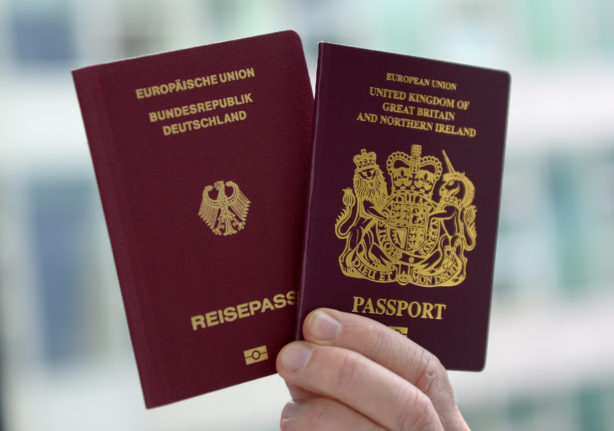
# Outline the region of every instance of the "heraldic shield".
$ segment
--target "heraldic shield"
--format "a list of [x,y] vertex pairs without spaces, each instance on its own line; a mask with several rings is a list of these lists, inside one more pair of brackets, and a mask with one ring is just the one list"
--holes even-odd
[[[335,222],[335,233],[338,238],[345,240],[345,246],[339,257],[340,268],[344,275],[382,283],[412,284],[425,287],[456,286],[466,278],[467,259],[466,254],[475,248],[477,235],[476,226],[477,207],[472,204],[475,194],[475,186],[464,174],[455,170],[445,152],[443,154],[447,172],[443,172],[442,162],[434,156],[422,156],[422,146],[412,145],[410,154],[398,151],[389,155],[386,162],[386,168],[391,181],[389,194],[385,177],[376,160],[377,154],[364,149],[353,158],[355,165],[353,187],[344,189],[342,202],[345,206]],[[438,201],[433,197],[436,190]]]

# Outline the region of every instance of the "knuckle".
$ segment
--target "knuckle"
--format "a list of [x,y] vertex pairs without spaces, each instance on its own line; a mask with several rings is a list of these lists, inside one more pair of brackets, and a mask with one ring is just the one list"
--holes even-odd
[[445,369],[437,357],[426,350],[422,349],[418,363],[419,365],[417,377],[415,381],[415,385],[426,394],[430,394],[434,389],[437,386],[436,383],[446,381],[445,376]]
[[340,353],[341,356],[339,367],[332,381],[332,383],[337,390],[341,390],[343,388],[351,388],[354,383],[362,371],[364,367],[353,353],[349,351]]
[[378,352],[385,351],[384,349],[386,346],[386,335],[383,330],[384,328],[379,325],[373,324],[369,324],[363,329],[360,330],[364,332],[364,336],[366,341],[365,345],[366,353],[368,357],[372,357],[377,356]]
[[438,430],[442,428],[431,400],[423,393],[417,390],[412,393],[406,395],[406,400],[403,404],[403,408],[398,417],[398,430]]

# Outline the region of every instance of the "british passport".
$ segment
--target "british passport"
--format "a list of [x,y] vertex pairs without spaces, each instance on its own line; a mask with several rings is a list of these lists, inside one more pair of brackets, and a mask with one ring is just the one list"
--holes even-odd
[[301,328],[305,315],[318,306],[330,307],[376,319],[433,352],[448,369],[479,370],[484,367],[491,296],[510,78],[506,72],[323,43],[319,47],[314,126],[314,154],[310,185],[297,327]]
[[305,207],[312,144],[311,135],[313,97],[301,43],[296,33],[289,31],[87,67],[73,73],[113,252],[146,406],[158,406],[274,373],[274,358],[283,345],[293,338]]

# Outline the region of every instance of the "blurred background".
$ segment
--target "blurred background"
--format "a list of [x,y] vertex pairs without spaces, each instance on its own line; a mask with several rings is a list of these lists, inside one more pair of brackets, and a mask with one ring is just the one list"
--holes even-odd
[[614,2],[610,0],[436,0],[425,1],[191,0],[0,0],[0,430],[277,430],[280,410],[289,397],[279,376],[273,376],[151,411],[145,411],[109,244],[70,70],[85,65],[292,28],[302,36],[312,79],[315,75],[317,41],[321,40],[506,70],[513,76],[487,369],[482,373],[451,373],[460,406],[473,430],[614,430],[614,208]]

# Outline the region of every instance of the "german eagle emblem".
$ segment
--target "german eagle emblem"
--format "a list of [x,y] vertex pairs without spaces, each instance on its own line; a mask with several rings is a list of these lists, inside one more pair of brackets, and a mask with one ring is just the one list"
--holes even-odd
[[[227,236],[235,234],[244,228],[246,223],[250,202],[247,198],[241,191],[236,183],[232,181],[216,181],[213,186],[207,185],[204,189],[202,195],[202,200],[198,214],[200,217],[216,235],[220,235]],[[213,197],[210,195],[214,187],[217,192],[217,196]],[[226,194],[228,189],[230,194]]]
[[[376,161],[376,153],[363,150],[354,157],[355,168],[352,188],[342,190],[344,207],[335,224],[335,235],[345,241],[345,246],[338,259],[341,270],[345,276],[385,283],[411,284],[426,287],[459,285],[466,277],[467,253],[475,248],[477,235],[476,226],[477,207],[472,204],[475,194],[475,186],[464,174],[455,170],[445,152],[442,153],[448,170],[444,174],[441,161],[433,156],[422,156],[422,146],[412,145],[410,155],[397,150],[387,157],[386,167],[391,180],[390,194],[382,171]],[[439,200],[435,199],[433,195],[436,190]]]

